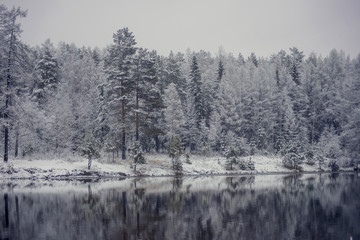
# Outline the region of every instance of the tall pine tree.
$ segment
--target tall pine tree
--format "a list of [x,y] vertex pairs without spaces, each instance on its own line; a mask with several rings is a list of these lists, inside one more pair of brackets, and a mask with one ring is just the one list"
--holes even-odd
[[4,104],[2,112],[4,132],[4,162],[8,162],[9,148],[9,130],[12,123],[13,115],[15,115],[12,107],[14,102],[12,100],[17,92],[15,89],[17,84],[16,81],[19,80],[19,75],[22,71],[24,63],[23,61],[25,53],[25,47],[20,40],[21,31],[20,26],[16,21],[22,17],[26,17],[26,11],[24,11],[19,8],[13,8],[9,11],[4,5],[0,5],[0,58],[1,74],[0,79],[4,87],[1,91],[1,94],[4,99]]
[[132,93],[132,89],[134,88],[133,75],[132,73],[134,64],[133,63],[133,59],[137,49],[135,46],[136,44],[135,38],[128,28],[124,28],[117,31],[113,36],[113,44],[110,48],[105,64],[108,76],[107,93],[108,100],[107,101],[109,108],[120,108],[121,120],[120,127],[121,125],[122,158],[124,161],[126,158],[126,122],[128,118],[126,113],[128,101]]

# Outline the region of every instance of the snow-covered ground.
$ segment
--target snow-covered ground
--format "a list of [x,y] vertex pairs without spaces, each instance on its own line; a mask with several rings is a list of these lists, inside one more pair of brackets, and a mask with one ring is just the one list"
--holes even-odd
[[[94,160],[90,170],[87,169],[87,159],[75,158],[75,160],[65,159],[41,160],[9,160],[9,163],[0,162],[0,178],[5,179],[54,179],[77,178],[92,178],[149,176],[171,176],[175,174],[172,168],[171,160],[166,154],[146,154],[147,164],[138,164],[135,169],[131,161],[118,161],[114,163],[106,163]],[[232,175],[241,174],[292,173],[293,171],[283,166],[281,158],[276,156],[252,156],[251,158],[255,165],[255,170],[226,170],[226,158],[215,156],[216,157],[196,156],[194,155],[190,157],[191,164],[186,163],[184,158],[181,159],[183,163],[183,175]],[[316,165],[312,166],[302,163],[302,167],[305,172],[315,172],[320,171]]]

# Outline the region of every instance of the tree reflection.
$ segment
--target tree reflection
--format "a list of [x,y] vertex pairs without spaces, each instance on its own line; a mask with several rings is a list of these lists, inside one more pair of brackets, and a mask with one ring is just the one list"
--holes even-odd
[[134,179],[130,188],[97,189],[92,182],[86,183],[87,191],[71,191],[66,194],[53,192],[48,194],[25,192],[18,195],[14,198],[10,198],[8,192],[4,193],[4,201],[0,203],[2,220],[1,239],[9,238],[5,233],[11,232],[11,239],[37,239],[41,238],[58,239],[249,239],[339,239],[360,238],[360,230],[358,226],[360,219],[359,209],[360,179],[352,175],[340,174],[335,179],[324,174],[307,177],[298,175],[284,176],[280,185],[264,187],[257,185],[255,177],[222,177],[217,186],[224,186],[205,189],[198,186],[202,179],[193,179],[185,184],[186,178],[169,179],[169,188],[158,188],[156,184],[145,186],[140,180]]

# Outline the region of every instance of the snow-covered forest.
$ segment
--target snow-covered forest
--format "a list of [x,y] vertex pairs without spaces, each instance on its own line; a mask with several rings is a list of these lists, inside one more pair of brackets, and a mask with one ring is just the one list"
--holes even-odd
[[171,147],[178,148],[179,153],[210,155],[214,154],[243,156],[276,154],[284,156],[284,164],[294,168],[301,160],[310,163],[321,163],[326,158],[340,165],[351,164],[359,159],[360,149],[360,55],[352,59],[345,52],[333,49],[327,56],[320,56],[315,53],[305,56],[301,50],[295,47],[279,51],[268,57],[258,57],[255,52],[246,57],[239,53],[229,53],[220,48],[217,54],[213,55],[206,51],[171,53],[167,56],[159,56],[155,50],[149,50],[137,45],[135,33],[126,28],[115,31],[112,42],[105,49],[82,47],[63,42],[56,46],[49,39],[39,46],[27,46],[21,40],[21,27],[18,23],[19,18],[26,17],[26,12],[18,8],[9,9],[0,4],[0,80],[1,154],[4,160],[35,155],[60,156],[67,154],[81,155],[91,158],[110,156],[116,159],[132,158],[138,162],[145,162],[142,152],[171,153]]

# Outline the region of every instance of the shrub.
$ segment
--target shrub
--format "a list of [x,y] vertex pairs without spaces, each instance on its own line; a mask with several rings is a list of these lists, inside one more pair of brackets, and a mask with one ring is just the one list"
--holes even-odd
[[283,163],[285,167],[292,169],[298,169],[300,164],[304,161],[304,157],[301,153],[301,147],[298,143],[292,142],[291,142],[285,146],[285,147],[281,152],[281,153],[283,157]]
[[233,170],[233,164],[236,164],[237,162],[237,154],[235,150],[231,147],[230,148],[226,150],[225,154],[226,160],[227,158],[226,165],[226,170]]
[[146,163],[146,160],[143,153],[140,142],[139,141],[135,141],[131,149],[133,159],[135,164],[142,164]]
[[34,150],[33,146],[30,144],[28,144],[23,150],[22,155],[23,157],[29,155],[31,158],[32,153],[33,155]]
[[251,156],[247,164],[248,169],[253,170],[255,170],[255,165],[251,158]]
[[335,160],[331,160],[328,165],[328,167],[330,167],[333,172],[335,172],[339,170],[339,166]]
[[88,160],[88,169],[90,169],[92,163],[92,159],[95,158],[100,158],[100,154],[99,152],[100,148],[100,144],[97,141],[93,136],[93,135],[89,133],[87,134],[86,134],[85,138],[81,147],[80,150],[81,155],[87,158]]
[[180,159],[180,157],[183,153],[183,151],[180,139],[177,135],[176,137],[171,137],[167,147],[169,156],[171,157],[172,161],[172,166],[174,171],[176,175],[182,174],[182,163]]

